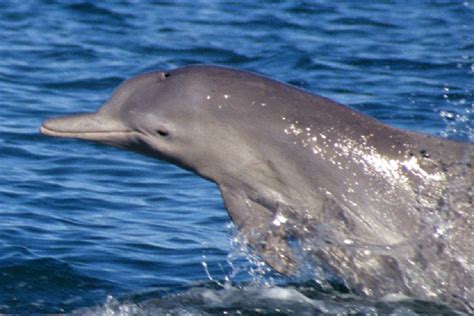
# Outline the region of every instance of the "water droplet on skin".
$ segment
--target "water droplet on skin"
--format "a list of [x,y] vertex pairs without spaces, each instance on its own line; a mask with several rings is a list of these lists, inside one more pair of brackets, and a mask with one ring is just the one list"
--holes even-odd
[[272,224],[276,226],[280,226],[281,224],[285,224],[287,222],[287,218],[280,214],[277,214],[275,218],[272,223]]

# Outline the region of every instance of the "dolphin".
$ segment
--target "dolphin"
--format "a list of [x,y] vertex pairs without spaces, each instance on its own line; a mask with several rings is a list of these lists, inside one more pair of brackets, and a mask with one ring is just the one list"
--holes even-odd
[[125,81],[114,91],[110,99],[95,113],[85,113],[47,120],[41,125],[41,133],[50,136],[82,139],[134,151],[173,163],[217,184],[223,197],[225,208],[250,247],[273,269],[285,275],[300,275],[307,259],[326,274],[338,277],[354,293],[371,297],[387,297],[394,294],[441,302],[463,311],[472,312],[474,299],[474,248],[473,183],[474,145],[402,130],[389,126],[339,103],[287,84],[253,73],[219,66],[194,65],[167,71],[159,71],[142,74]]

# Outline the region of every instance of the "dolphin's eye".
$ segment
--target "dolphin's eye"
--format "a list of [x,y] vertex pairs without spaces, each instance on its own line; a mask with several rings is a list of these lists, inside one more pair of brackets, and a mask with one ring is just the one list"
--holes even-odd
[[170,134],[166,131],[161,129],[159,129],[155,131],[157,132],[156,133],[161,136],[164,137],[168,136]]
[[161,72],[161,79],[163,80],[171,76],[171,74],[167,72],[163,72],[162,74]]

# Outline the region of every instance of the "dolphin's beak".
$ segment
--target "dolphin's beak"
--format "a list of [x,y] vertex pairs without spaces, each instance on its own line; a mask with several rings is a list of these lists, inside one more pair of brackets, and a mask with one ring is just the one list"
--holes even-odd
[[120,136],[124,134],[132,133],[133,131],[125,126],[119,121],[106,117],[99,112],[95,113],[79,114],[69,116],[51,119],[44,122],[41,127],[40,130],[42,134],[55,137],[71,138],[75,138],[93,141],[104,142]]

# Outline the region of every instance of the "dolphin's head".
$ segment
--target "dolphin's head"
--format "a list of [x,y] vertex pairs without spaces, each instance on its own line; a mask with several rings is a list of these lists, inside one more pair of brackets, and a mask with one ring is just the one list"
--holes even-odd
[[47,120],[41,125],[41,132],[48,136],[83,139],[113,146],[141,153],[171,162],[187,169],[194,171],[207,178],[213,178],[206,171],[210,164],[216,164],[215,159],[223,159],[222,154],[233,143],[220,132],[227,127],[216,117],[219,107],[227,101],[220,91],[222,86],[218,75],[212,76],[213,72],[225,72],[225,69],[206,69],[202,66],[180,68],[167,72],[152,72],[136,76],[123,82],[114,92],[110,98],[97,112],[78,114]]

